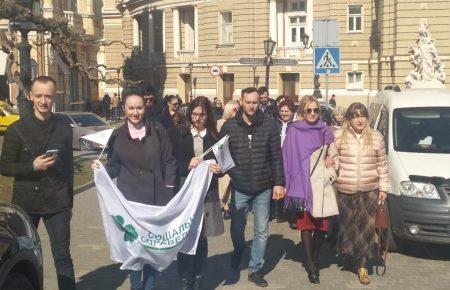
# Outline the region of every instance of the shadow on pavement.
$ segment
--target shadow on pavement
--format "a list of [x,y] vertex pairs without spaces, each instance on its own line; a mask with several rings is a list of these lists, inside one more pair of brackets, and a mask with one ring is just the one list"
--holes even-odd
[[80,277],[80,281],[76,285],[78,290],[109,290],[116,289],[122,285],[125,279],[127,279],[127,271],[120,270],[120,264],[112,264],[107,266],[101,267]]
[[432,244],[427,243],[411,242],[403,241],[402,247],[399,253],[413,257],[423,259],[437,260],[444,261],[450,261],[450,245]]

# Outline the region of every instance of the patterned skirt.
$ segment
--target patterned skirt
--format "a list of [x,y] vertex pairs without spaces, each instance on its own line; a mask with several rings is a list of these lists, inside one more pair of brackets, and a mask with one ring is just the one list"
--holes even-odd
[[338,252],[342,255],[352,256],[357,259],[365,258],[372,258],[376,235],[375,234],[375,218],[378,199],[378,191],[371,191],[369,192],[361,192],[353,194],[347,194],[338,192],[337,199],[340,213],[338,217],[339,228],[338,243]]

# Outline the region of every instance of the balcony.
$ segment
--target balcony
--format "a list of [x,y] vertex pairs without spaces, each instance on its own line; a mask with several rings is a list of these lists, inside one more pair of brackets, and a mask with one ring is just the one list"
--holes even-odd
[[83,32],[83,21],[82,16],[75,12],[71,11],[64,11],[64,19],[65,17],[68,21],[68,25],[72,26],[74,30],[80,33]]
[[189,62],[193,60],[195,55],[195,51],[193,50],[181,50],[177,52],[178,58],[179,61],[184,62]]
[[291,59],[295,59],[297,60],[305,58],[306,52],[303,46],[288,47],[284,46],[285,47],[278,46],[280,47],[276,47],[276,53],[277,57],[282,58]]

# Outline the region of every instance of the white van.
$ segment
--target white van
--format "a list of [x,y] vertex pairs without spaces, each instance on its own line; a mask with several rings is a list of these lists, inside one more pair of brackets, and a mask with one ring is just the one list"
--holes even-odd
[[391,185],[388,200],[388,205],[391,225],[389,235],[389,248],[394,251],[406,240],[435,243],[450,244],[450,90],[444,89],[408,89],[401,92],[386,90],[379,92],[374,98],[369,108],[370,125],[382,133],[385,137],[388,155],[389,172]]

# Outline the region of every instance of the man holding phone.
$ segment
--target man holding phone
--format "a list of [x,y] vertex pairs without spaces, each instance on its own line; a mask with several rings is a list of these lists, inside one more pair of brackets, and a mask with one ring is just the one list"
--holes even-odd
[[69,290],[76,289],[73,265],[70,253],[70,221],[72,213],[73,199],[73,166],[72,143],[72,130],[69,124],[61,117],[52,113],[56,92],[56,83],[51,77],[41,76],[34,79],[31,85],[30,100],[33,104],[34,111],[9,126],[5,134],[0,163],[0,174],[14,177],[14,185],[12,203],[21,207],[30,217],[36,228],[42,218],[49,236],[57,275],[59,289]]

